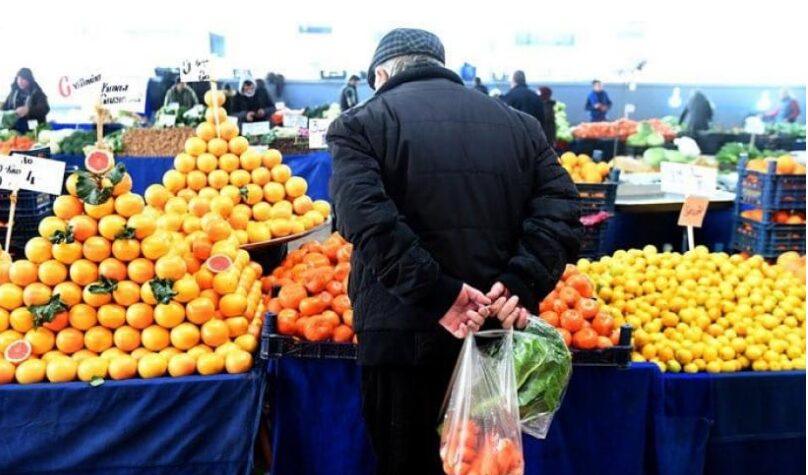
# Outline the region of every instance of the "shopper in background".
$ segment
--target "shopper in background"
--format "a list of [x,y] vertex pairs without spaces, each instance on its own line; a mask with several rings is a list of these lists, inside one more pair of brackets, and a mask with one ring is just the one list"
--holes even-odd
[[198,99],[196,94],[192,89],[182,82],[178,76],[173,86],[166,93],[163,106],[167,106],[173,103],[177,103],[182,108],[189,109],[198,104]]
[[782,88],[780,94],[781,98],[781,102],[780,106],[767,113],[764,118],[770,120],[774,120],[782,122],[794,123],[801,113],[801,110],[798,102],[787,88]]
[[579,247],[578,194],[535,119],[465,87],[459,76],[444,67],[444,46],[434,34],[418,29],[394,29],[381,39],[368,70],[368,81],[376,95],[336,118],[326,135],[334,162],[331,184],[338,229],[354,246],[349,292],[353,304],[362,377],[363,412],[381,475],[441,474],[438,430],[441,406],[464,336],[479,329],[487,315],[507,328],[524,326],[527,314],[554,287],[566,264],[576,257]]
[[527,87],[525,72],[518,70],[513,73],[511,81],[511,88],[509,92],[502,96],[502,100],[508,105],[537,119],[544,130],[546,130],[544,108],[540,98],[535,92]]
[[346,84],[340,91],[340,107],[343,112],[357,105],[359,101],[358,97],[357,86],[359,82],[359,77],[355,75],[351,75]]
[[486,95],[488,95],[488,88],[484,85],[483,85],[481,80],[479,77],[475,77],[474,80],[474,84],[473,88],[478,91]]
[[603,88],[602,82],[596,79],[592,81],[592,90],[589,94],[586,101],[585,108],[590,114],[590,121],[593,122],[606,121],[607,111],[611,108],[612,103],[607,93]]
[[275,109],[274,103],[269,97],[266,91],[260,92],[256,86],[255,82],[251,79],[247,79],[242,82],[239,93],[234,96],[232,102],[232,111],[230,111],[234,116],[238,117],[240,122],[257,122],[269,120]]
[[552,90],[548,87],[544,86],[539,88],[539,96],[543,105],[543,113],[545,120],[543,128],[548,141],[551,145],[554,145],[556,140],[556,132],[557,130],[555,116],[555,107],[556,101],[552,99]]
[[711,104],[704,94],[698,90],[694,90],[688,102],[679,119],[679,124],[682,125],[687,118],[687,125],[685,129],[685,135],[695,137],[699,131],[704,131],[709,129],[711,121],[713,117],[713,109]]
[[50,110],[47,97],[44,93],[39,85],[34,78],[32,71],[28,68],[21,68],[17,74],[14,81],[11,85],[11,90],[3,105],[3,111],[14,111],[17,118],[13,128],[21,133],[27,133],[29,130],[27,121],[36,120],[41,124],[46,122],[47,115]]

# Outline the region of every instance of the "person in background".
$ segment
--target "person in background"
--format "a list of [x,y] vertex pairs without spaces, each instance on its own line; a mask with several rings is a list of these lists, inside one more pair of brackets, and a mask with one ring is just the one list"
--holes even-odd
[[596,79],[592,81],[592,90],[587,97],[585,106],[585,110],[589,111],[590,115],[590,122],[596,122],[605,121],[608,110],[612,107],[612,103],[608,95],[604,89],[601,81]]
[[525,72],[518,70],[513,73],[511,81],[511,88],[509,92],[502,96],[502,100],[508,105],[535,118],[540,124],[543,130],[546,130],[544,111],[544,107],[540,98],[535,92],[527,87]]
[[50,110],[47,97],[44,93],[39,85],[34,78],[32,71],[28,68],[21,68],[18,72],[14,81],[11,85],[11,90],[3,105],[3,111],[14,111],[17,118],[13,128],[23,134],[29,132],[28,121],[35,120],[42,124],[46,122],[47,115]]
[[556,140],[556,129],[557,131],[555,116],[555,107],[556,101],[552,99],[552,90],[548,87],[544,86],[539,88],[539,96],[542,102],[545,121],[543,128],[548,141],[552,145],[554,145]]
[[340,91],[340,109],[344,112],[358,104],[359,100],[358,96],[357,87],[359,81],[359,77],[355,75],[351,75],[346,84]]
[[782,122],[794,123],[801,113],[801,110],[798,102],[787,88],[782,88],[780,94],[781,98],[781,102],[780,106],[767,113],[763,119],[774,120]]
[[182,108],[189,109],[198,104],[198,99],[196,94],[192,89],[182,82],[178,76],[173,86],[166,93],[163,106],[167,106],[172,103],[177,103]]
[[474,80],[474,84],[473,88],[478,91],[486,95],[489,93],[488,88],[484,85],[483,85],[481,80],[479,77],[475,77]]
[[682,125],[689,116],[685,130],[685,135],[695,137],[699,131],[704,131],[709,129],[711,121],[713,117],[713,109],[711,104],[704,94],[698,90],[694,90],[688,102],[679,119],[679,124]]
[[439,38],[427,30],[395,29],[381,39],[368,70],[368,82],[376,95],[337,117],[328,129],[327,140],[333,160],[331,189],[339,232],[354,245],[348,290],[354,309],[362,387],[362,409],[380,475],[430,475],[442,473],[437,426],[441,408],[464,337],[487,321],[502,328],[523,327],[528,314],[555,286],[567,263],[576,258],[580,240],[578,193],[534,118],[467,88],[459,76],[445,67],[445,50]]
[[230,111],[234,116],[238,117],[240,122],[257,122],[269,120],[271,116],[275,111],[274,103],[266,92],[260,93],[257,89],[255,82],[251,79],[247,79],[242,82],[239,93],[233,97],[232,104],[232,111]]

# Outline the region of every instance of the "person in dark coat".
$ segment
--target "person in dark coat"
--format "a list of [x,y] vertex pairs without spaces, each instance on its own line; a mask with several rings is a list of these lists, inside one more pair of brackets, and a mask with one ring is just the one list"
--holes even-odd
[[585,105],[585,110],[589,111],[590,115],[590,121],[595,122],[606,121],[607,113],[612,106],[612,102],[604,89],[601,81],[596,79],[592,81],[592,90],[587,97]]
[[518,70],[513,73],[511,84],[511,90],[506,94],[502,96],[502,100],[507,104],[515,109],[523,112],[537,119],[541,125],[542,129],[546,131],[544,108],[540,98],[535,92],[527,87],[525,72]]
[[362,378],[363,414],[381,474],[442,474],[437,430],[442,402],[464,337],[486,323],[521,328],[539,301],[554,288],[566,264],[577,257],[580,237],[578,194],[569,176],[559,164],[536,119],[465,87],[461,78],[444,67],[444,46],[434,34],[416,29],[394,29],[381,39],[369,67],[368,83],[376,92],[372,98],[344,113],[332,123],[326,135],[333,161],[331,189],[339,232],[354,245],[348,289],[353,306]]
[[234,116],[238,117],[240,122],[256,122],[267,121],[275,111],[274,103],[270,98],[266,90],[258,90],[254,81],[248,79],[243,81],[239,93],[232,100],[232,110],[230,111]]
[[699,131],[708,130],[713,116],[713,110],[710,103],[704,94],[701,91],[695,90],[688,102],[679,119],[679,125],[683,124],[688,117],[687,124],[685,131],[685,135],[695,137]]
[[555,144],[557,128],[555,117],[555,107],[556,101],[552,99],[552,90],[548,87],[544,86],[539,88],[539,96],[542,102],[545,121],[543,125],[543,129],[548,141],[551,145]]
[[36,120],[40,123],[45,123],[50,109],[47,97],[33,76],[32,71],[28,68],[21,68],[17,74],[15,80],[11,86],[11,90],[3,105],[3,111],[14,111],[17,117],[16,121],[13,128],[23,134],[29,132],[28,121],[32,120]]
[[478,91],[486,95],[488,95],[488,88],[484,85],[483,85],[481,80],[479,77],[475,77],[474,80],[474,84],[473,88]]
[[359,81],[359,77],[355,75],[351,75],[346,84],[341,90],[340,95],[340,107],[343,112],[353,107],[359,103],[357,88]]

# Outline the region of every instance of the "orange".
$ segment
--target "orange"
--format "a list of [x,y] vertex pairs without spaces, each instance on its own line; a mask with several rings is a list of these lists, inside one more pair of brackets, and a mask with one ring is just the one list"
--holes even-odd
[[195,362],[201,354],[210,353],[214,351],[206,345],[202,344],[198,344],[186,352],[189,356],[193,357]]
[[90,291],[91,286],[85,286],[82,293],[82,298],[85,303],[93,307],[97,308],[110,302],[112,297],[111,298],[111,293],[95,293]]
[[47,380],[53,383],[59,383],[73,381],[76,377],[78,363],[70,358],[59,357],[54,359],[47,364],[46,371]]
[[75,361],[79,362],[79,363],[85,359],[98,356],[96,353],[86,349],[82,349],[70,356]]
[[194,275],[195,279],[201,290],[211,289],[213,285],[214,274],[204,267],[202,267]]
[[43,327],[28,330],[25,334],[25,340],[29,342],[31,346],[32,352],[35,355],[41,355],[48,352],[54,347],[55,339],[53,332]]
[[52,258],[51,250],[52,246],[51,242],[47,239],[42,237],[33,237],[25,244],[24,252],[26,259],[36,264],[39,264]]
[[175,193],[180,190],[186,186],[186,176],[182,173],[176,170],[171,169],[165,172],[162,178],[162,183],[166,190],[170,193]]
[[191,137],[186,140],[184,148],[185,153],[196,157],[205,152],[207,146],[206,141],[198,137]]
[[145,202],[141,196],[130,192],[123,194],[115,199],[115,212],[123,218],[128,218],[142,212],[145,206]]
[[117,329],[126,323],[126,310],[122,306],[115,304],[106,304],[97,309],[97,315],[98,323],[104,327],[111,329]]
[[171,197],[171,193],[166,188],[166,187],[160,184],[152,184],[146,188],[144,195],[145,201],[148,205],[160,209],[162,209],[166,202]]
[[291,202],[284,200],[274,204],[271,214],[271,219],[291,219],[293,211],[293,206]]
[[177,281],[185,275],[187,271],[187,267],[185,261],[179,256],[171,254],[160,257],[155,264],[155,272],[158,278],[163,279],[168,279],[173,281]]
[[100,235],[110,241],[114,240],[118,234],[122,232],[127,223],[126,219],[118,215],[109,215],[101,218],[98,223],[98,231]]
[[185,317],[185,307],[176,302],[172,301],[167,304],[158,304],[154,310],[154,319],[157,324],[165,328],[173,328],[182,323]]
[[[244,334],[239,336],[235,339],[235,343],[242,349],[248,352],[252,353],[257,349],[258,345],[258,341],[255,335],[249,334]],[[260,327],[258,327],[259,333],[260,335]]]
[[188,204],[188,211],[193,215],[200,218],[208,212],[210,208],[210,200],[198,196],[191,199]]
[[54,286],[63,282],[64,282],[67,277],[68,271],[66,266],[61,262],[54,260],[49,260],[39,265],[38,272],[38,279],[44,284],[48,286]]
[[294,199],[293,204],[293,209],[295,214],[302,216],[306,213],[314,209],[313,207],[313,203],[310,197],[303,195],[305,196],[300,196]]
[[68,194],[67,195],[58,196],[53,203],[53,212],[56,217],[66,221],[73,217],[82,213],[83,211],[83,203],[76,197]]
[[245,212],[240,209],[237,213],[235,209],[229,217],[228,222],[231,226],[233,230],[245,230],[250,222],[251,214],[249,211]]
[[159,351],[167,347],[170,341],[168,330],[158,325],[151,325],[141,331],[141,338],[142,346],[147,349],[153,351]]
[[192,300],[186,304],[186,316],[189,321],[197,325],[201,325],[213,318],[215,311],[214,303],[208,299],[203,297],[199,297]]
[[164,256],[169,252],[171,243],[169,235],[165,232],[158,232],[148,237],[141,242],[141,252],[145,258],[154,261]]
[[273,237],[279,237],[286,236],[291,234],[291,222],[286,219],[272,219],[270,222],[270,230]]
[[156,229],[156,224],[154,219],[142,213],[130,217],[127,223],[127,226],[135,230],[135,238],[142,240],[152,235]]
[[86,259],[81,259],[72,263],[69,270],[70,279],[79,286],[86,286],[94,282],[98,279],[98,268],[96,264]]
[[256,169],[262,165],[262,160],[261,155],[257,152],[253,150],[248,149],[241,154],[240,155],[240,160],[241,168],[247,171],[252,171]]
[[98,266],[99,275],[117,281],[125,280],[127,276],[127,266],[120,261],[114,258],[106,258]]
[[112,244],[111,250],[114,257],[120,261],[129,262],[140,256],[140,242],[135,239],[116,239]]
[[108,366],[109,377],[114,380],[120,380],[133,378],[137,372],[138,366],[138,361],[133,357],[129,355],[121,355],[123,356],[116,357],[110,360]]
[[182,323],[171,330],[170,335],[171,344],[176,348],[183,350],[188,350],[199,343],[200,336],[200,332],[197,326],[191,323]]
[[156,224],[158,229],[166,231],[173,232],[179,231],[182,225],[183,221],[183,217],[179,214],[172,213],[168,213],[161,216],[157,219]]
[[228,141],[234,137],[238,136],[239,131],[236,125],[229,121],[225,121],[219,124],[219,131],[220,135],[223,140]]
[[227,115],[226,111],[222,108],[218,108],[214,109],[212,108],[208,108],[205,113],[206,121],[212,124],[218,123],[221,124],[227,121]]
[[67,224],[64,220],[54,216],[48,216],[41,220],[38,226],[38,231],[41,237],[48,239],[52,237],[57,231],[66,232]]
[[157,304],[156,296],[155,298],[153,291],[151,284],[153,283],[150,281],[141,286],[141,301],[149,305],[153,306]]
[[313,208],[321,214],[324,218],[328,218],[331,213],[331,205],[327,201],[323,200],[316,200],[313,204]]
[[100,353],[111,347],[113,343],[113,336],[110,330],[101,326],[94,326],[86,331],[84,337],[84,346],[89,350],[98,353]]
[[141,340],[140,332],[136,329],[129,326],[122,326],[116,329],[113,338],[115,346],[122,351],[128,353],[140,346]]
[[74,328],[66,328],[60,331],[59,331],[56,337],[55,343],[58,350],[66,354],[72,354],[80,350],[84,347],[84,336],[82,332]]
[[149,354],[143,356],[138,362],[138,372],[141,377],[145,379],[160,377],[165,374],[167,367],[167,359],[158,354]]
[[237,169],[229,174],[229,183],[239,188],[251,182],[251,177],[250,172],[242,169]]
[[141,285],[154,277],[154,265],[150,260],[143,258],[136,258],[129,263],[127,267],[127,272],[129,279]]
[[230,152],[236,155],[241,156],[244,152],[248,150],[249,146],[249,142],[246,138],[241,136],[237,136],[229,140],[229,148]]
[[75,173],[71,173],[65,181],[65,188],[70,196],[77,196],[76,186],[79,178],[78,173],[73,172]]
[[272,207],[269,203],[262,201],[252,206],[252,216],[254,220],[263,222],[269,220],[271,215]]
[[252,355],[244,350],[233,350],[226,355],[225,362],[225,367],[227,372],[231,374],[236,374],[248,372],[252,367]]
[[227,318],[225,321],[228,327],[229,333],[228,333],[230,338],[234,339],[243,335],[247,334],[249,326],[249,322],[247,318],[242,316],[237,317]]
[[208,182],[206,173],[202,172],[198,170],[194,170],[189,172],[186,178],[186,183],[189,189],[195,191],[199,191],[206,187]]
[[84,241],[82,252],[85,258],[93,262],[98,263],[102,261],[111,255],[111,243],[106,239],[99,236],[93,236]]
[[127,193],[131,191],[133,184],[131,176],[127,173],[124,173],[123,177],[119,183],[113,187],[113,196],[116,197]]
[[220,373],[224,368],[224,359],[221,355],[214,353],[206,353],[200,355],[197,360],[197,371],[202,375],[211,375]]
[[212,347],[217,347],[227,342],[229,335],[229,327],[222,320],[212,319],[202,325],[201,334],[202,339],[205,344]]
[[249,205],[254,205],[261,201],[264,197],[264,193],[262,187],[255,183],[251,183],[244,186],[246,187],[245,193],[244,202]]
[[291,198],[296,198],[305,195],[308,185],[305,179],[297,176],[293,176],[288,178],[284,185],[286,192],[287,196]]
[[229,174],[222,170],[213,170],[208,174],[207,179],[208,185],[213,188],[217,190],[221,190],[228,184],[229,180]]
[[80,242],[75,241],[71,243],[64,242],[53,245],[51,249],[53,258],[64,264],[71,264],[82,257],[82,246]]
[[37,273],[38,267],[36,263],[26,260],[13,261],[9,268],[8,275],[10,282],[19,286],[24,287],[36,281],[37,279]]
[[8,282],[6,283],[0,284],[0,308],[2,308],[10,311],[19,308],[23,302],[23,290],[18,285]]
[[51,288],[39,282],[35,282],[26,286],[23,292],[23,303],[27,306],[34,306],[47,304],[50,299],[52,294]]
[[263,166],[270,170],[277,165],[281,164],[282,160],[282,154],[276,149],[268,149],[263,153],[262,158],[262,162]]
[[187,272],[192,275],[198,271],[201,267],[202,262],[194,256],[189,252],[183,253],[183,259],[186,264]]
[[126,321],[129,326],[141,330],[147,327],[153,323],[153,307],[144,303],[136,303],[126,308]]
[[19,384],[29,384],[42,382],[45,378],[46,370],[46,364],[44,361],[37,359],[29,359],[22,362],[16,369],[15,375],[16,379]]
[[232,293],[222,296],[219,302],[219,309],[224,317],[229,317],[242,316],[246,310],[247,304],[247,299],[245,296]]
[[232,293],[236,291],[238,284],[238,273],[235,271],[224,271],[216,274],[213,279],[213,288],[220,296]]
[[210,89],[204,95],[204,103],[208,106],[212,108],[211,110],[216,110],[224,105],[226,99],[223,91],[215,90]]
[[188,154],[183,152],[176,156],[173,163],[176,170],[182,173],[186,173],[186,174],[195,169],[195,158]]
[[174,298],[177,302],[184,303],[190,302],[190,301],[199,296],[200,288],[194,277],[187,273],[186,275],[174,283],[173,289],[177,294]]
[[78,379],[85,382],[88,382],[96,378],[104,378],[107,376],[108,368],[108,361],[100,356],[92,356],[82,360],[78,364],[78,372],[77,370]]
[[69,322],[71,327],[81,330],[88,330],[97,324],[97,312],[95,308],[83,303],[72,306],[69,310]]
[[240,165],[240,160],[238,156],[234,154],[230,153],[226,153],[219,157],[219,169],[229,173],[237,169]]
[[271,173],[273,181],[280,183],[285,183],[292,175],[291,169],[288,165],[282,164],[276,166],[271,169]]
[[166,203],[164,209],[165,213],[176,214],[185,214],[187,211],[187,201],[180,197],[171,197]]
[[223,196],[217,196],[211,200],[211,212],[218,214],[223,218],[227,218],[230,214],[234,206],[233,201],[227,197]]
[[207,142],[208,141],[217,136],[216,129],[214,125],[207,122],[202,122],[197,126],[196,131],[196,136],[203,140]]
[[217,169],[218,165],[218,160],[213,154],[209,153],[202,153],[197,157],[196,162],[196,168],[200,171],[207,174]]
[[226,185],[219,191],[220,195],[228,198],[232,201],[234,205],[241,203],[241,193],[240,188],[233,185]]
[[95,205],[84,202],[84,208],[85,214],[99,221],[103,217],[112,214],[114,211],[114,198],[110,198],[101,204]]
[[228,152],[228,143],[226,140],[219,138],[213,138],[208,142],[207,147],[208,152],[214,156],[219,157],[223,155]]
[[90,237],[96,235],[97,231],[97,221],[91,217],[83,214],[75,216],[68,221],[68,225],[72,228],[74,236],[76,241],[83,242]]
[[196,369],[196,362],[195,358],[185,353],[181,353],[173,356],[169,359],[168,366],[168,373],[173,377],[187,376],[193,374]]
[[275,203],[279,202],[284,199],[286,192],[284,187],[281,183],[271,182],[264,185],[263,189],[264,199],[271,203]]
[[57,284],[53,289],[53,295],[59,295],[60,300],[69,308],[80,303],[82,296],[82,288],[73,282],[68,281]]
[[9,362],[4,360],[0,360],[0,385],[9,383],[13,382],[15,375],[16,368],[13,364]]

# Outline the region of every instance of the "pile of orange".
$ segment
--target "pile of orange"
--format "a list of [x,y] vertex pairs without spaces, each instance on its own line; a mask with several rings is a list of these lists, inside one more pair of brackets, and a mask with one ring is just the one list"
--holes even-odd
[[539,306],[540,317],[558,329],[568,347],[586,350],[609,348],[618,343],[619,337],[619,327],[624,323],[620,314],[615,312],[614,314],[595,299],[594,286],[589,277],[583,274],[573,265],[567,265],[563,274],[555,289],[543,299]]
[[[779,210],[771,213],[771,221],[778,224],[805,224],[805,212],[798,212]],[[764,221],[764,213],[762,209],[753,209],[749,210],[741,211],[741,216],[745,218],[760,222]]]
[[776,173],[779,175],[806,175],[806,169],[805,165],[799,163],[790,155],[783,155],[778,157],[769,157],[762,159],[752,159],[747,162],[747,169],[763,173],[768,173],[769,162],[776,162]]
[[315,342],[330,341],[346,343],[354,341],[353,320],[353,312],[350,300],[347,294],[347,286],[352,248],[339,234],[335,233],[321,243],[312,241],[289,253],[286,259],[268,276],[263,279],[263,287],[265,291],[277,290],[267,304],[268,310],[277,315],[277,329],[279,333]]
[[298,234],[321,224],[329,217],[331,210],[329,203],[323,200],[314,201],[306,194],[308,185],[305,179],[293,175],[289,166],[282,163],[282,155],[278,150],[270,149],[262,153],[251,149],[247,138],[238,135],[238,127],[227,120],[227,113],[223,107],[224,95],[221,91],[210,91],[204,95],[207,106],[206,120],[197,127],[195,135],[186,141],[184,151],[175,157],[174,168],[163,175],[162,183],[149,186],[145,193],[146,203],[151,207],[172,214],[190,214],[183,222],[175,221],[176,226],[187,231],[202,228],[202,218],[210,213],[220,216],[222,224],[217,224],[223,234],[232,230],[234,238],[241,244],[261,242],[275,238]]

